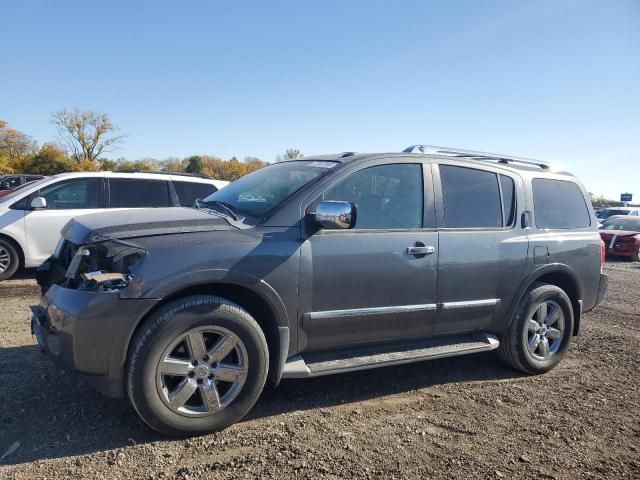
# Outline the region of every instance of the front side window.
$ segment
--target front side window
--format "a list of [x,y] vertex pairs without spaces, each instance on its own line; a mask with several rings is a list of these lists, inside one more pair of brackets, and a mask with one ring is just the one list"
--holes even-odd
[[560,229],[585,228],[591,226],[591,217],[582,193],[578,185],[570,181],[546,179],[533,179],[534,213],[536,226],[540,229]]
[[204,199],[204,203],[211,202],[223,202],[239,214],[261,217],[278,206],[300,189],[330,172],[339,163],[331,161],[285,161],[260,169],[233,182]]
[[126,178],[109,178],[110,192],[110,208],[135,208],[166,207],[170,206],[168,183],[162,180],[149,180]]
[[352,202],[356,204],[357,212],[356,229],[403,229],[422,228],[424,196],[422,168],[421,164],[391,164],[366,168],[350,175],[325,193],[323,199],[327,200]]
[[[492,172],[463,167],[440,165],[440,175],[441,179],[444,214],[444,228],[499,228],[503,226],[503,214],[497,175]],[[512,207],[505,210],[505,215],[512,216]],[[513,189],[511,189],[511,204],[513,204]],[[509,189],[508,180],[504,180],[508,190]]]
[[98,178],[86,178],[59,182],[42,188],[37,195],[46,199],[47,205],[47,209],[61,210],[72,209],[95,209],[100,208],[100,192],[102,179]]

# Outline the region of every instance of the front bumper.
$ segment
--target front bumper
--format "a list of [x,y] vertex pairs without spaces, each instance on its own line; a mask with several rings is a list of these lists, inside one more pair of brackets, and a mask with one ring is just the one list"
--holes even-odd
[[123,396],[123,376],[128,344],[137,324],[158,301],[157,299],[121,299],[118,292],[93,292],[63,288],[54,284],[41,299],[40,305],[32,307],[32,331],[42,348],[54,361],[67,370],[77,372],[85,377],[90,384],[105,395],[116,397]]

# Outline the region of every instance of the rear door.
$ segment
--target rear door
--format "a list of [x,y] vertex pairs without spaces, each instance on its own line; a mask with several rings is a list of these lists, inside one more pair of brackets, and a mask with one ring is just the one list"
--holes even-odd
[[45,209],[32,210],[28,208],[30,200],[26,202],[25,223],[25,229],[30,256],[34,263],[41,263],[53,253],[59,239],[61,230],[68,221],[74,217],[87,214],[103,212],[105,209],[103,181],[103,176],[90,176],[90,177],[62,180],[44,187],[30,195],[30,199],[38,196],[46,198],[47,205]]
[[470,167],[464,163],[448,163],[443,161],[438,166],[434,165],[439,238],[438,293],[439,311],[434,333],[447,334],[487,330],[498,321],[507,309],[521,281],[528,253],[528,238],[525,230],[517,220],[525,202],[521,177],[508,171],[498,172],[490,168]]
[[145,208],[174,206],[171,198],[168,180],[156,179],[108,177],[109,194],[108,209],[115,209]]

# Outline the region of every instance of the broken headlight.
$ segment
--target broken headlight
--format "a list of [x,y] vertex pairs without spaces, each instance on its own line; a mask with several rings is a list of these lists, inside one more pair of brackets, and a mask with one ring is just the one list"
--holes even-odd
[[95,291],[116,291],[127,287],[134,276],[136,267],[146,253],[142,248],[118,241],[108,241],[99,244],[83,246],[78,249],[66,272],[67,287]]

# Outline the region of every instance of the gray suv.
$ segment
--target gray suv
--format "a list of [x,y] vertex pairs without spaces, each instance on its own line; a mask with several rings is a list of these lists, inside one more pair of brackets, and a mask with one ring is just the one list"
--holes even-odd
[[37,273],[44,295],[39,306],[32,307],[32,329],[40,345],[63,367],[81,373],[95,388],[112,397],[128,396],[141,418],[156,431],[171,435],[197,434],[222,429],[241,419],[255,403],[267,381],[276,386],[283,378],[311,377],[492,350],[511,366],[529,374],[545,373],[558,364],[579,329],[582,313],[596,307],[604,298],[608,281],[602,273],[603,246],[586,191],[576,178],[545,163],[508,156],[419,145],[399,153],[326,155],[274,164],[242,178],[188,208],[149,209],[83,216],[70,221],[54,254]]

